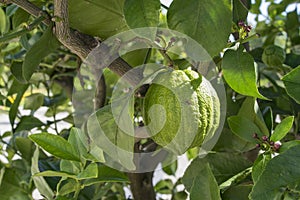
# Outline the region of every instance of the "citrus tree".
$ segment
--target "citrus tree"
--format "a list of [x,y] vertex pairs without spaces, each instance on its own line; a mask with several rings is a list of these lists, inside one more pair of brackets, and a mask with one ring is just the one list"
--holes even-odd
[[0,89],[1,127],[8,118],[9,129],[3,127],[0,131],[0,199],[151,199],[225,199],[251,199],[255,200],[300,199],[300,155],[300,62],[299,5],[297,0],[262,1],[238,0],[175,0],[168,6],[158,0],[0,0]]

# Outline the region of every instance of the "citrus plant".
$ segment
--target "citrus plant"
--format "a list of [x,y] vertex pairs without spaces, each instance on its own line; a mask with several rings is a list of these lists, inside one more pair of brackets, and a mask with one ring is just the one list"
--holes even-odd
[[300,35],[299,0],[268,0],[264,1],[236,0],[174,0],[168,5],[162,0],[0,0],[0,166],[0,199],[55,199],[59,200],[68,199],[92,200],[103,199],[170,199],[174,200],[189,199],[227,200],[236,199],[270,200],[277,199],[300,199],[300,170],[298,166],[300,162]]

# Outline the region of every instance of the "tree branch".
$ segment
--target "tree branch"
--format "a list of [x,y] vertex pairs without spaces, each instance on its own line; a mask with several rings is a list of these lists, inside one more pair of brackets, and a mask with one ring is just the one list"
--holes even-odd
[[41,9],[34,4],[26,0],[0,0],[0,3],[8,4],[11,3],[17,4],[16,5],[32,15],[36,17],[44,16],[45,18],[45,20],[43,22],[44,24],[49,25],[51,24],[51,19],[49,15]]
[[[96,40],[94,37],[73,30],[69,28],[68,11],[68,0],[54,0],[54,14],[56,18],[58,18],[55,24],[55,32],[60,42],[83,60],[89,55],[89,54],[101,41]],[[117,58],[108,68],[110,69],[118,75],[122,76],[129,72],[132,68],[127,62],[120,58]],[[135,85],[142,79],[135,74],[127,78],[126,77],[127,81]]]

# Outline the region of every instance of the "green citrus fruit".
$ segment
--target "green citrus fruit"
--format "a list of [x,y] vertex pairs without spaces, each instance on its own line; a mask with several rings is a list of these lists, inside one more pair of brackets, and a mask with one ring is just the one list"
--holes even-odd
[[213,135],[219,125],[220,113],[220,103],[216,92],[209,81],[196,72],[191,70],[167,70],[159,74],[154,80],[147,92],[144,101],[144,116],[143,116],[151,137],[156,143],[163,147],[171,150],[179,154],[183,153],[189,149],[197,146],[201,146],[205,138]]
[[285,60],[286,56],[285,52],[284,51],[281,47],[274,45],[269,45],[269,46],[265,48],[263,53],[262,56],[262,60],[267,66],[272,67],[281,67]]

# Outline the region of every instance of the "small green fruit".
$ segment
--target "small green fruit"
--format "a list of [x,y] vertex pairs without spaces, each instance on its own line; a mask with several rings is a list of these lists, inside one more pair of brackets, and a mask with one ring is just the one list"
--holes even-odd
[[197,146],[201,146],[206,136],[211,137],[218,127],[220,118],[220,103],[216,92],[208,80],[207,80],[196,72],[191,70],[167,70],[157,76],[147,91],[144,102],[144,119],[152,139],[159,145],[176,153],[181,154],[185,152],[189,149]]

